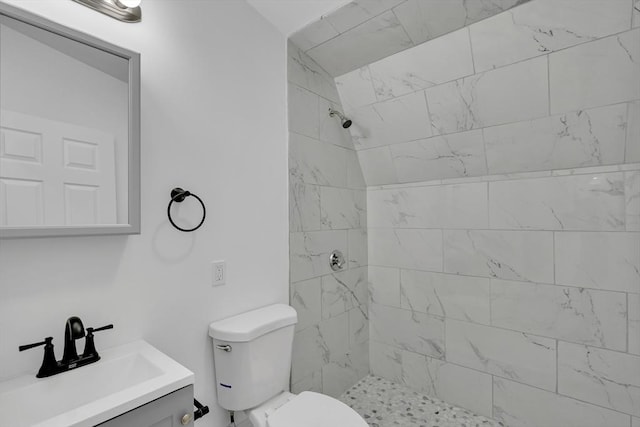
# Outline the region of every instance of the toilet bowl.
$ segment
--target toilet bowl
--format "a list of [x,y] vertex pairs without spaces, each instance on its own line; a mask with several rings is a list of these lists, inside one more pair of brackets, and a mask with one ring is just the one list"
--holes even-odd
[[249,411],[249,418],[253,427],[367,427],[368,425],[354,410],[345,404],[331,397],[318,393],[306,391],[297,395],[285,392]]
[[297,314],[292,307],[282,304],[275,304],[211,323],[209,327],[209,335],[213,338],[214,361],[218,402],[224,408],[230,411],[247,411],[253,427],[367,427],[368,425],[357,412],[335,398],[318,393],[305,391],[297,395],[289,392],[289,380],[294,329],[297,322]]

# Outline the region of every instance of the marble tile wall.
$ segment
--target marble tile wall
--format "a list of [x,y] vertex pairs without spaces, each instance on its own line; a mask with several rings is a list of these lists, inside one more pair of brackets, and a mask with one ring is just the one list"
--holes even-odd
[[638,426],[640,418],[640,32],[633,17],[634,0],[535,0],[337,78],[341,100],[356,124],[352,134],[367,187],[370,307],[370,365],[372,373],[496,419],[510,426]]
[[[337,397],[369,372],[369,333],[366,210],[366,192],[363,178],[350,134],[341,127],[338,120],[328,116],[328,107],[342,109],[333,78],[308,56],[290,43],[288,52],[289,109],[290,267],[290,303],[297,310],[299,318],[294,339],[291,386],[293,391],[315,390]],[[345,270],[334,274],[328,264],[328,254],[335,249],[340,250],[348,260]]]
[[502,421],[508,426],[559,425],[628,426],[640,413],[640,237],[637,226],[638,212],[632,200],[640,196],[636,181],[640,167],[638,163],[597,167],[445,179],[420,183],[367,187],[369,250],[370,322],[370,356],[372,373]]
[[291,36],[291,40],[300,49],[305,52],[333,76],[340,75],[458,29],[496,14],[528,0],[355,0],[311,23]]
[[[353,1],[343,15],[324,18],[293,38],[302,50],[291,46],[289,64],[290,97],[291,301],[301,315],[295,338],[292,390],[318,390],[335,396],[368,371],[514,426],[640,426],[640,26],[638,0],[533,0],[504,12],[487,14],[490,4],[510,9],[514,4],[478,1],[483,6],[473,13],[474,2],[425,0]],[[343,108],[354,121],[349,137],[324,115],[329,106]],[[328,252],[337,247],[348,256],[349,270],[333,275],[325,262]],[[341,67],[354,67],[344,56],[366,43],[374,44],[355,57],[360,67],[331,81]],[[468,20],[460,21],[460,3],[467,5]],[[383,51],[384,55],[367,64],[364,59]],[[329,74],[303,51],[323,62]],[[380,60],[391,51],[413,47]],[[372,43],[371,30],[380,38]]]
[[[342,103],[354,122],[351,132],[367,185],[396,184],[450,178],[548,170],[640,162],[640,29],[631,11],[638,13],[633,0],[532,0],[501,13],[359,68],[335,78]],[[409,7],[409,1],[395,7]]]

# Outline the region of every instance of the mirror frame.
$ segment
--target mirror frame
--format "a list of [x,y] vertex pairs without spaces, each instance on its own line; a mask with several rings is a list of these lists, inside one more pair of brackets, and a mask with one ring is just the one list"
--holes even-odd
[[139,234],[141,229],[140,152],[141,129],[140,120],[141,116],[140,107],[140,54],[115,45],[79,31],[72,29],[21,9],[6,4],[0,1],[0,14],[81,43],[128,60],[129,68],[129,89],[128,100],[129,104],[128,119],[128,224],[109,224],[90,226],[46,226],[20,227],[0,227],[0,238],[40,237]]

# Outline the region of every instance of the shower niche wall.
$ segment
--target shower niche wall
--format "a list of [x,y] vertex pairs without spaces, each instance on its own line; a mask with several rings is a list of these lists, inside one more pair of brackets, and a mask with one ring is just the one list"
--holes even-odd
[[[320,66],[332,71],[345,115],[354,121],[349,131],[355,152],[350,161],[361,167],[366,188],[366,234],[365,262],[370,296],[368,315],[370,372],[514,426],[630,426],[640,425],[640,12],[631,0],[537,0],[503,3],[501,10],[482,8],[486,1],[450,2],[447,15],[438,1],[401,1],[349,29],[340,29],[337,18],[319,20],[292,38],[315,63],[297,61],[299,84],[315,84],[328,78]],[[292,232],[292,256],[306,253],[309,261],[324,249],[313,242],[295,242]],[[461,4],[485,11],[477,20],[452,19]],[[326,162],[335,177],[350,171],[336,155]],[[290,166],[298,164],[297,143],[292,140]],[[414,25],[406,25],[406,10],[414,10]],[[309,374],[297,390],[315,384]],[[327,356],[323,341],[317,347],[319,357]],[[290,126],[300,126],[301,117],[290,117]],[[350,11],[363,9],[364,2],[353,2]],[[440,27],[434,27],[434,16],[442,16]],[[301,349],[315,354],[310,345],[300,344]]]

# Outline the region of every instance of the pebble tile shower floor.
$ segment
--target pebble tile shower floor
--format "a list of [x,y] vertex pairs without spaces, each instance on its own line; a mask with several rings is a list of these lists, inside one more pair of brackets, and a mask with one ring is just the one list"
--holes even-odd
[[382,378],[370,375],[363,379],[344,393],[339,399],[360,414],[371,427],[503,427],[502,423],[473,413],[440,400],[412,390]]

